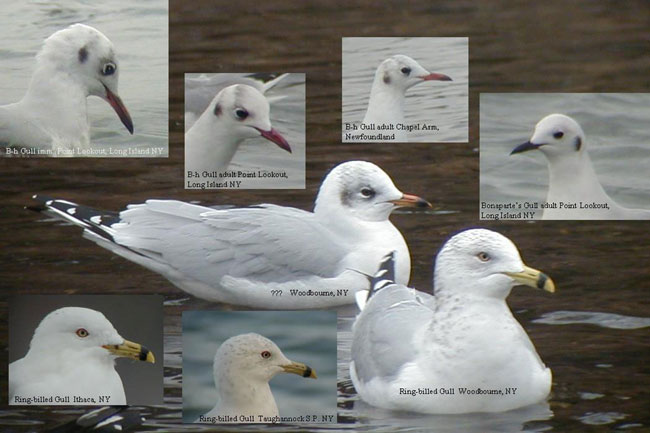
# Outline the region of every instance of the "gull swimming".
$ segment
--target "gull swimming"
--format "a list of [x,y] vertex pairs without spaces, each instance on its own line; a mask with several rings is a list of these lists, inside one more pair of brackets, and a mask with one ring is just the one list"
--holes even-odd
[[[597,177],[587,150],[585,135],[579,124],[573,118],[560,114],[551,114],[539,121],[531,138],[513,149],[510,155],[533,150],[540,150],[547,159],[549,171],[549,185],[546,200],[547,204],[555,204],[554,208],[548,207],[544,209],[542,219],[650,219],[650,210],[624,208],[615,202],[603,188]],[[582,209],[576,206],[581,203]]]
[[20,101],[9,105],[0,106],[0,143],[17,146],[48,150],[82,148],[90,145],[90,129],[88,121],[86,97],[91,96],[98,96],[109,103],[129,132],[133,134],[133,122],[117,91],[119,71],[117,58],[111,41],[95,28],[81,24],[75,24],[55,33],[45,40],[42,48],[36,57],[36,67],[25,95]]
[[73,307],[64,307],[49,313],[40,323],[33,334],[27,354],[22,358],[9,364],[9,404],[28,404],[25,399],[40,398],[40,402],[33,401],[29,404],[60,405],[126,405],[127,401],[122,381],[114,366],[115,358],[122,357],[154,363],[154,355],[145,346],[123,339],[103,313],[87,308]]
[[[377,68],[372,86],[367,110],[362,123],[366,125],[373,125],[377,127],[381,125],[396,125],[405,123],[404,114],[404,104],[406,91],[412,87],[423,82],[435,80],[442,81],[453,81],[450,77],[443,74],[429,72],[412,58],[404,55],[395,55],[383,61]],[[407,130],[399,129],[395,131],[395,141],[402,142],[407,142]]]
[[418,196],[402,193],[383,170],[368,161],[348,161],[333,168],[322,182],[313,212],[269,204],[238,208],[216,209],[173,200],[147,200],[144,204],[130,205],[119,214],[97,210],[66,201],[42,196],[33,196],[40,204],[33,208],[84,228],[84,237],[117,254],[162,275],[182,290],[206,300],[267,309],[320,308],[353,303],[355,291],[369,287],[366,275],[373,275],[385,253],[396,250],[396,282],[408,284],[410,273],[410,254],[402,234],[389,221],[390,214],[399,207],[428,208],[430,204]]
[[452,414],[478,412],[501,412],[541,402],[549,395],[551,384],[551,370],[545,366],[525,331],[513,316],[505,300],[514,285],[524,285],[555,292],[554,282],[544,274],[523,264],[516,246],[507,238],[495,232],[483,229],[470,229],[457,234],[446,242],[436,259],[434,278],[434,296],[393,282],[393,255],[388,255],[374,278],[372,290],[364,297],[362,292],[358,293],[360,312],[353,326],[352,357],[350,368],[351,379],[360,397],[371,405],[387,409],[437,414]]
[[213,369],[214,381],[218,395],[216,405],[207,413],[199,417],[196,422],[207,423],[253,423],[270,422],[280,414],[268,382],[279,373],[291,373],[307,378],[317,379],[315,371],[305,364],[289,360],[272,340],[255,333],[248,333],[228,338],[218,349],[214,358]]
[[269,116],[270,106],[265,96],[258,89],[246,84],[235,84],[225,88],[218,93],[203,113],[187,132],[185,136],[185,169],[193,171],[202,172],[222,171],[226,170],[239,146],[244,140],[261,136],[275,144],[282,149],[291,153],[291,148],[287,141],[279,132],[272,128]]

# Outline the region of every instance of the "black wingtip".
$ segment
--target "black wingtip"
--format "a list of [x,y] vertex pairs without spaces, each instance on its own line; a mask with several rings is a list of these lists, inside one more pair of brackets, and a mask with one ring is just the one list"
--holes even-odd
[[395,259],[396,251],[392,251],[382,258],[377,271],[370,279],[370,283],[371,287],[368,296],[368,300],[375,293],[388,285],[395,283]]

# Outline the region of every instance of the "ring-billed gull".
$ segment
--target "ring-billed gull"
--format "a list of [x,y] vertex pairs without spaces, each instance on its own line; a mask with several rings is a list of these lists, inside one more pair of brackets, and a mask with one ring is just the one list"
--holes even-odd
[[355,387],[362,399],[374,406],[390,409],[429,413],[500,412],[544,401],[551,390],[551,372],[541,360],[525,331],[513,316],[505,301],[514,285],[523,284],[551,292],[555,290],[552,280],[542,273],[524,265],[514,244],[503,235],[484,229],[471,229],[453,236],[443,247],[436,259],[434,282],[435,297],[394,282],[392,275],[392,255],[385,260],[375,278],[366,303],[360,302],[361,312],[354,323],[350,375]]
[[31,340],[29,350],[25,356],[9,365],[9,404],[76,405],[125,405],[127,402],[121,378],[114,368],[114,359],[122,357],[154,363],[154,355],[145,347],[122,338],[107,318],[101,313],[92,309],[76,307],[64,307],[56,310],[48,314],[37,327]]
[[186,170],[201,172],[223,171],[227,168],[239,146],[244,140],[261,136],[274,143],[283,150],[291,153],[291,147],[281,134],[272,128],[269,116],[270,106],[264,95],[258,90],[251,86],[244,84],[236,84],[227,87],[219,92],[202,114],[185,135],[185,146]]
[[252,423],[271,422],[280,415],[268,382],[278,373],[292,373],[308,378],[317,379],[315,371],[305,364],[289,360],[273,341],[258,334],[249,333],[232,337],[223,342],[215,354],[213,366],[214,381],[218,394],[216,405],[207,414],[200,416],[197,422],[206,423]]
[[[376,128],[382,125],[393,125],[393,129],[399,124],[404,124],[404,103],[406,91],[410,88],[426,81],[436,80],[443,81],[451,81],[450,77],[443,74],[429,72],[412,58],[404,55],[395,55],[383,61],[376,70],[366,113],[362,123],[366,125],[372,125]],[[403,142],[407,141],[407,133],[405,129],[396,129],[395,134],[395,141]]]
[[117,91],[119,72],[118,63],[113,46],[110,40],[95,28],[81,24],[74,24],[68,28],[58,31],[45,40],[43,47],[36,57],[36,67],[25,95],[18,103],[0,106],[0,143],[42,149],[72,149],[89,145],[90,130],[88,122],[86,97],[97,96],[108,102],[115,111],[126,128],[133,134],[133,122]]
[[336,166],[325,178],[320,188],[313,213],[293,208],[264,204],[244,208],[214,209],[173,200],[148,200],[145,204],[132,205],[118,214],[101,211],[66,201],[34,196],[41,204],[34,210],[40,210],[84,228],[84,236],[113,252],[164,276],[178,287],[198,297],[212,301],[264,308],[321,308],[354,302],[354,292],[368,287],[367,275],[373,275],[385,253],[396,250],[396,282],[407,285],[410,275],[410,258],[408,248],[401,234],[388,219],[392,211],[403,206],[424,208],[432,206],[420,197],[399,191],[385,172],[370,162],[350,161]]
[[587,150],[585,135],[581,127],[574,119],[562,114],[551,114],[539,121],[531,138],[513,149],[510,155],[532,150],[540,150],[547,159],[549,171],[549,187],[542,219],[650,219],[650,210],[624,208],[616,203],[605,191],[597,177]]

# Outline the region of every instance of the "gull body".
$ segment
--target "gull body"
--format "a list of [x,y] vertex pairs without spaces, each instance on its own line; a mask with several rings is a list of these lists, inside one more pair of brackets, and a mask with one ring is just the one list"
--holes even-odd
[[[25,356],[9,365],[9,404],[25,404],[20,398],[39,396],[51,400],[42,404],[100,404],[99,396],[109,396],[110,400],[104,403],[124,406],[127,402],[121,378],[114,368],[114,362],[117,357],[125,357],[154,363],[154,356],[149,350],[139,344],[128,341],[121,337],[110,322],[102,313],[91,309],[76,307],[64,307],[49,313],[41,322],[35,331],[31,341],[29,350]],[[79,403],[72,400],[73,396],[91,400]]]
[[[437,256],[434,280],[435,296],[394,283],[392,276],[392,256],[387,258],[374,279],[372,288],[353,327],[352,358],[350,374],[356,390],[363,400],[372,405],[387,409],[439,414],[506,411],[544,401],[551,390],[551,371],[543,363],[525,331],[513,316],[505,300],[514,285],[523,284],[554,292],[553,282],[542,273],[524,265],[514,244],[503,236],[489,230],[474,229],[459,233],[448,241]],[[490,390],[514,389],[515,393],[502,395],[462,394],[460,388]],[[399,390],[436,389],[436,393],[410,395]]]
[[[269,204],[264,204],[243,208],[217,209],[171,200],[148,200],[145,204],[132,205],[118,214],[111,214],[65,201],[36,196],[41,210],[84,228],[84,236],[115,253],[163,275],[179,288],[206,300],[263,308],[321,308],[354,302],[354,292],[368,287],[367,275],[373,274],[386,252],[396,250],[397,281],[407,285],[410,275],[410,255],[403,237],[388,219],[392,211],[401,206],[425,208],[431,205],[420,197],[400,192],[385,172],[372,163],[361,161],[348,161],[333,168],[322,182],[313,212]],[[337,296],[292,296],[290,290],[333,291]]]
[[[530,140],[516,147],[510,154],[514,154],[532,150],[540,150],[547,159],[549,172],[549,185],[546,202],[557,204],[558,208],[545,208],[542,219],[650,219],[650,210],[624,208],[615,202],[605,191],[597,177],[588,152],[585,134],[580,126],[573,118],[560,114],[551,114],[538,122]],[[578,209],[559,208],[559,202],[568,203],[588,203],[607,204],[609,209],[588,208]]]
[[58,31],[45,40],[43,47],[36,57],[36,67],[24,97],[18,102],[0,107],[0,143],[8,145],[50,150],[82,148],[90,144],[90,129],[88,121],[86,97],[91,96],[98,96],[109,103],[129,132],[133,134],[133,125],[130,115],[117,93],[119,71],[117,59],[111,41],[100,32],[92,27],[81,24],[74,24],[68,28]]

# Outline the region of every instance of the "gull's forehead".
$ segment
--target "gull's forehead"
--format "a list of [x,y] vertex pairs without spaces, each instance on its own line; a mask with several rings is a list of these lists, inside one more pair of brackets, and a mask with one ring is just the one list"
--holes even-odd
[[109,320],[101,313],[92,309],[77,307],[64,307],[48,314],[41,322],[37,330],[38,333],[45,334],[53,332],[72,330],[82,327],[92,329],[96,332],[104,332],[108,334],[117,333]]
[[65,29],[58,31],[45,40],[43,47],[38,57],[44,59],[57,63],[64,62],[68,63],[72,59],[81,63],[86,63],[89,59],[103,61],[109,61],[116,62],[113,45],[107,37],[97,30],[92,27],[81,24],[75,24]]
[[561,130],[564,132],[576,132],[579,130],[579,126],[576,121],[569,117],[561,114],[552,114],[545,117],[538,122],[536,126],[535,130],[541,133],[548,132],[552,132],[557,130]]
[[351,161],[335,167],[331,174],[335,176],[344,184],[349,184],[361,181],[372,183],[377,183],[390,182],[390,179],[386,173],[374,164],[363,161]]
[[219,98],[224,105],[231,108],[244,108],[250,112],[256,111],[254,112],[269,113],[269,106],[268,102],[262,93],[250,86],[243,84],[238,84],[227,87],[223,90],[220,98]]
[[266,350],[272,351],[279,350],[275,344],[270,340],[258,334],[250,333],[232,337],[224,342],[219,349],[224,355],[232,357],[247,357],[253,354]]
[[504,236],[492,231],[484,229],[474,229],[464,231],[454,236],[446,244],[444,249],[461,252],[472,252],[476,250],[486,251],[501,251],[506,254],[518,254],[516,248],[512,242]]

